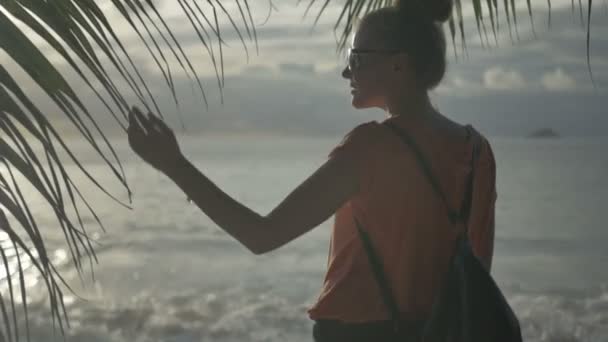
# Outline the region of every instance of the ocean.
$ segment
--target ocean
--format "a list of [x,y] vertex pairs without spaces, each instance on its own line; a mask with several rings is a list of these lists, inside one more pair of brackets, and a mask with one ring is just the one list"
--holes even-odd
[[[271,253],[256,257],[211,222],[168,178],[144,164],[132,155],[125,141],[116,141],[117,148],[133,194],[132,210],[126,209],[104,195],[82,176],[74,165],[68,166],[81,190],[99,215],[107,231],[103,233],[85,207],[81,208],[88,232],[98,244],[96,251],[100,263],[93,266],[95,282],[88,267],[81,282],[70,260],[61,230],[46,203],[30,192],[30,207],[61,273],[74,288],[76,295],[64,290],[71,327],[65,331],[68,341],[93,342],[294,341],[312,341],[311,322],[306,315],[306,308],[317,298],[325,271],[332,218],[302,237]],[[608,227],[604,216],[608,195],[608,137],[543,139],[489,137],[497,162],[496,242],[492,273],[520,319],[525,340],[532,342],[608,341]],[[328,152],[342,138],[274,138],[246,137],[180,137],[183,153],[222,189],[257,212],[266,214],[324,161]],[[35,342],[62,341],[61,333],[54,331],[43,284],[36,278],[32,266],[25,263],[31,338]],[[88,153],[82,153],[86,166],[112,194],[127,203],[127,195],[105,165]],[[2,290],[6,300],[6,276],[2,273]]]

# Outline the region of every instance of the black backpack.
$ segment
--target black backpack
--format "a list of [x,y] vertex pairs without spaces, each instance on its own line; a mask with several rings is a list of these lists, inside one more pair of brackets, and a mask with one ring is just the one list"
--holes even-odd
[[[473,191],[474,167],[479,154],[481,138],[471,126],[466,126],[474,141],[471,171],[463,205],[459,213],[452,211],[439,185],[421,151],[409,135],[390,122],[383,123],[394,131],[413,151],[421,167],[431,184],[446,206],[451,223],[462,221],[467,228],[457,239],[456,246],[443,285],[434,302],[431,315],[425,322],[419,337],[419,342],[522,342],[522,336],[519,321],[492,277],[474,254],[468,240],[468,223]],[[384,275],[381,263],[373,249],[370,238],[356,218],[355,222],[381,292],[383,300],[389,310],[397,336],[409,336],[407,331],[403,331],[404,324],[400,320],[399,310],[393,295]]]

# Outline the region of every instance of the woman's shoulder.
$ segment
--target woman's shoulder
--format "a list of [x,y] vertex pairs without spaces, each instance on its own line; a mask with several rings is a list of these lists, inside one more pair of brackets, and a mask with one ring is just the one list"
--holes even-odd
[[475,153],[476,167],[479,169],[487,169],[490,173],[495,174],[496,170],[496,163],[494,153],[490,142],[488,138],[481,132],[471,125],[467,125],[467,128],[470,130],[471,134],[470,138],[473,151]]
[[468,131],[468,140],[478,149],[478,153],[486,154],[488,153],[492,153],[492,149],[491,144],[489,140],[484,133],[476,128],[471,124],[468,124],[465,126]]
[[379,123],[375,121],[369,121],[357,125],[345,134],[340,143],[331,151],[330,155],[332,155],[339,151],[348,150],[358,151],[357,153],[361,154],[366,150],[370,150],[378,141],[379,137],[381,137],[381,129]]
[[486,154],[491,153],[491,146],[489,141],[484,134],[470,123],[464,124],[459,123],[447,117],[442,115],[438,125],[439,129],[448,142],[456,143],[459,142],[466,141],[473,146],[477,145],[479,152]]
[[381,126],[381,124],[375,120],[370,120],[372,121],[368,121],[361,123],[353,128],[348,134],[373,134],[377,133],[377,131]]
[[476,157],[478,166],[482,166],[485,165],[494,168],[495,164],[494,156],[490,142],[486,135],[471,124],[462,124],[443,116],[442,123],[439,124],[439,130],[441,131],[441,135],[444,137],[446,146],[459,146],[464,141],[466,142],[464,150],[466,155],[470,156],[471,152],[476,153]]
[[377,140],[381,133],[381,125],[376,121],[372,120],[360,124],[356,126],[346,133],[343,140],[343,143],[350,141],[358,141],[366,143],[370,143],[373,141]]
[[472,126],[468,124],[462,124],[455,121],[444,115],[439,115],[437,121],[437,129],[440,130],[441,135],[447,139],[455,142],[467,140],[470,136]]

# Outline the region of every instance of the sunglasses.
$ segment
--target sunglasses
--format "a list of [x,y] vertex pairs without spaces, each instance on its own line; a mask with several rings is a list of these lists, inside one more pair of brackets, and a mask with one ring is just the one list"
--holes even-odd
[[401,53],[406,51],[399,49],[387,49],[383,50],[375,49],[369,49],[347,48],[346,61],[348,67],[350,71],[356,70],[360,68],[362,64],[362,60],[361,56],[365,54],[381,53],[388,54]]

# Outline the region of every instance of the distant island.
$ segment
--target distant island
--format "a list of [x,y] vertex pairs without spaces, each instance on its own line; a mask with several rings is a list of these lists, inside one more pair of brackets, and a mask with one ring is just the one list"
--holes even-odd
[[543,128],[534,131],[527,136],[530,138],[558,138],[559,134],[557,132],[550,128]]

